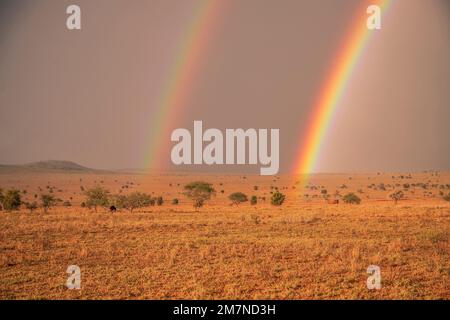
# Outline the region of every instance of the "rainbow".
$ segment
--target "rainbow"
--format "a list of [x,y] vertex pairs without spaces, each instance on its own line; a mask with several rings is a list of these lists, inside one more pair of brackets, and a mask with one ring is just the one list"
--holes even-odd
[[370,4],[376,4],[380,7],[381,13],[385,13],[392,0],[373,0],[365,2],[359,7],[355,18],[350,25],[350,29],[342,45],[338,51],[338,56],[331,68],[314,104],[308,127],[306,133],[302,132],[303,142],[300,147],[295,165],[294,172],[298,174],[311,174],[315,169],[321,147],[334,114],[349,83],[356,66],[362,55],[369,41],[371,33],[376,32],[369,30],[366,25],[367,18],[366,9]]
[[164,151],[160,141],[163,140],[166,144],[168,139],[162,139],[163,135],[165,137],[170,124],[167,120],[175,119],[180,117],[182,107],[185,105],[190,93],[204,55],[210,38],[218,19],[218,14],[227,1],[217,0],[201,0],[196,8],[191,22],[182,38],[179,49],[172,65],[171,65],[167,81],[157,102],[152,116],[150,144],[148,147],[149,152],[146,158],[145,167],[156,167],[159,165],[158,160],[162,159],[161,155]]

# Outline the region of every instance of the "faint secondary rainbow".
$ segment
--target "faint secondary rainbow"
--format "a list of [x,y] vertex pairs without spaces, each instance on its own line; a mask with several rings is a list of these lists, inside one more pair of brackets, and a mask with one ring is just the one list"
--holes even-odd
[[157,162],[162,160],[161,154],[164,152],[162,142],[167,144],[170,138],[166,136],[167,131],[170,126],[169,122],[180,117],[180,113],[183,106],[187,100],[203,57],[205,53],[210,37],[218,20],[218,13],[227,1],[221,0],[201,0],[195,9],[193,17],[183,36],[176,56],[169,70],[167,81],[159,98],[152,116],[150,144],[145,147],[149,150],[146,160],[145,167],[159,166]]
[[350,26],[350,29],[342,45],[338,51],[338,56],[332,66],[315,102],[306,134],[302,132],[303,142],[300,148],[294,170],[299,174],[309,174],[313,172],[319,155],[320,150],[331,121],[359,60],[373,32],[377,32],[377,30],[372,31],[368,29],[366,24],[367,18],[366,10],[368,6],[374,4],[379,6],[381,10],[381,18],[383,22],[383,14],[390,4],[391,0],[373,0],[364,2],[363,6],[359,7],[356,17]]

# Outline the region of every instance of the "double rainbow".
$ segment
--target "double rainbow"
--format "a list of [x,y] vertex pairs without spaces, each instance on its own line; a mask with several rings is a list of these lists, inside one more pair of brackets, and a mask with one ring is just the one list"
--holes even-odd
[[[373,32],[366,27],[366,8],[370,5],[378,5],[381,9],[382,13],[386,11],[392,0],[365,0],[359,6],[341,47],[320,90],[311,114],[308,129],[301,133],[300,145],[293,172],[300,174],[308,174],[314,171],[319,153],[331,121],[359,60]],[[149,152],[146,163],[154,167],[158,166],[157,160],[163,158],[160,156],[164,151],[161,144],[161,136],[165,136],[169,127],[168,120],[180,117],[190,93],[208,44],[219,16],[225,4],[229,2],[224,0],[202,0],[197,7],[191,24],[187,29],[176,58],[170,70],[168,80],[164,89],[157,102],[156,107],[152,120],[152,136],[150,140]]]

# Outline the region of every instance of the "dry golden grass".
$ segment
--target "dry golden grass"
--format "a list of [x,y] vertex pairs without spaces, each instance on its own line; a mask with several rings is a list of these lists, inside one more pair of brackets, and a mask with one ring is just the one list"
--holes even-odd
[[[450,299],[450,205],[439,197],[439,185],[450,183],[450,174],[413,174],[412,179],[392,179],[391,175],[338,175],[320,175],[313,177],[312,184],[320,188],[306,191],[311,195],[305,199],[293,177],[268,177],[234,175],[220,176],[163,175],[155,176],[127,175],[36,174],[0,174],[0,188],[16,187],[27,190],[25,197],[31,200],[49,185],[56,196],[74,203],[72,208],[57,207],[44,214],[39,210],[31,214],[27,211],[0,213],[0,299],[11,299],[240,299]],[[146,208],[132,213],[124,211],[113,214],[104,211],[96,213],[78,207],[82,199],[81,184],[86,188],[100,183],[116,194],[127,181],[129,186],[121,192],[137,190],[163,196],[166,200],[163,206]],[[194,211],[189,201],[180,194],[185,183],[199,178],[213,183],[219,194],[199,212]],[[270,206],[268,199],[254,207],[247,203],[231,207],[226,197],[232,192],[239,191],[269,198],[272,185],[287,195],[287,202],[281,207]],[[366,187],[381,182],[391,185],[422,182],[430,185],[426,189],[415,187],[406,192],[407,199],[396,204],[385,199],[389,192]],[[342,194],[363,189],[361,205],[329,205],[320,197],[321,185],[332,195],[337,188]],[[69,290],[65,287],[67,267],[73,264],[80,266],[82,274],[81,290]],[[382,290],[367,290],[367,267],[372,264],[381,266]],[[175,197],[181,200],[180,206],[171,205],[170,200]],[[347,189],[338,189],[343,183]]]

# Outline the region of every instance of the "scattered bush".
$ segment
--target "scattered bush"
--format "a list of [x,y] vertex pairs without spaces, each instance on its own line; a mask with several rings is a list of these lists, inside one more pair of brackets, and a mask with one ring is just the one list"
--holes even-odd
[[446,201],[450,201],[450,193],[444,196],[443,197],[444,200]]
[[349,193],[345,195],[344,194],[343,198],[342,198],[345,203],[350,204],[360,204],[361,200],[356,194],[353,193]]
[[257,203],[257,196],[253,195],[251,198],[250,203],[252,205],[256,205]]
[[271,199],[271,204],[274,205],[278,206],[282,205],[285,200],[285,195],[277,191],[278,192],[273,193]]
[[67,207],[71,207],[72,205],[70,201],[64,201],[63,204],[63,206]]
[[175,198],[172,200],[172,204],[174,205],[178,205],[179,203],[179,199]]
[[236,192],[229,195],[229,198],[232,202],[232,204],[238,205],[241,203],[248,201],[247,195],[241,192]]
[[164,201],[163,202],[163,197],[160,196],[156,198],[156,203],[159,207],[160,206],[162,205]]

